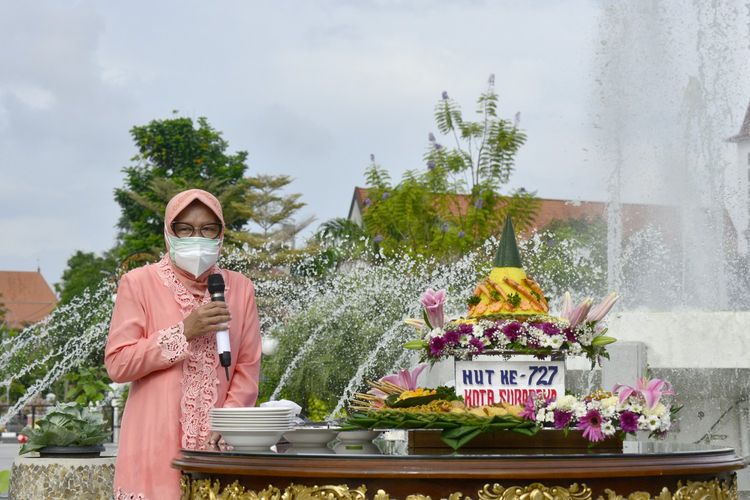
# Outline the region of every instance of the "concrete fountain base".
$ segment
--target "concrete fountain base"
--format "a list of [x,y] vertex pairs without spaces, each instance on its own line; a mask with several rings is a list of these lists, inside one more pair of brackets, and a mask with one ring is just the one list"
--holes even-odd
[[[601,375],[602,386],[608,390],[614,382],[631,383],[635,376],[647,366],[651,375],[671,381],[677,394],[678,403],[684,405],[680,413],[679,428],[666,439],[673,441],[711,444],[733,447],[738,454],[747,458],[750,453],[750,406],[747,399],[750,394],[750,312],[721,312],[679,311],[675,312],[629,312],[617,314],[609,320],[609,333],[619,341],[610,347],[611,360],[604,364]],[[750,471],[746,469],[738,473],[739,489],[746,491],[750,490]]]

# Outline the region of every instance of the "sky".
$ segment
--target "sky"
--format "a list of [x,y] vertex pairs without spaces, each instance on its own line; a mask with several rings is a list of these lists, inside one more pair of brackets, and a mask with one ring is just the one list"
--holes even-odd
[[354,186],[362,186],[370,154],[398,180],[406,169],[421,168],[429,132],[436,132],[432,112],[443,91],[447,91],[470,117],[491,73],[495,75],[502,116],[511,120],[517,111],[528,140],[519,153],[509,188],[523,187],[545,198],[605,200],[608,173],[588,160],[592,144],[592,93],[598,10],[594,0],[564,0],[525,2],[498,0],[227,1],[143,1],[113,2],[40,0],[32,2],[0,0],[0,270],[36,270],[38,265],[50,285],[59,281],[67,260],[77,250],[100,253],[114,246],[119,209],[112,192],[123,184],[123,170],[135,153],[130,128],[178,114],[195,118],[205,116],[229,143],[229,151],[248,151],[248,174],[287,174],[294,179],[287,192],[301,193],[305,206],[298,217],[315,216],[313,227],[333,217],[347,217]]

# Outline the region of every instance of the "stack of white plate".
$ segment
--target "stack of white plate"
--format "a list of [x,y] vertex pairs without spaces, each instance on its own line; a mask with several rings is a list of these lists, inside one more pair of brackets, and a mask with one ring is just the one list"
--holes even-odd
[[276,444],[283,434],[292,428],[293,415],[291,410],[287,408],[245,407],[247,408],[215,408],[211,410],[211,430],[220,433],[226,442],[237,450],[267,450],[272,446]]

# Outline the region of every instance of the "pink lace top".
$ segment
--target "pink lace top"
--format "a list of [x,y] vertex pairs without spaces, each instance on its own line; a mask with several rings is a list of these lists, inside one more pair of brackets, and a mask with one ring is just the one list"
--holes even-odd
[[127,404],[123,415],[115,478],[115,490],[122,498],[161,499],[179,498],[179,473],[169,465],[181,448],[202,449],[210,434],[210,411],[214,406],[253,406],[257,395],[260,355],[259,325],[252,282],[238,273],[215,269],[223,274],[226,284],[225,295],[232,317],[229,327],[232,363],[228,383],[220,370],[214,335],[209,334],[186,340],[183,319],[198,307],[210,300],[207,292],[202,299],[195,298],[177,279],[166,257],[158,263],[132,271],[121,278],[105,355],[105,364],[112,379],[118,382],[132,382]]

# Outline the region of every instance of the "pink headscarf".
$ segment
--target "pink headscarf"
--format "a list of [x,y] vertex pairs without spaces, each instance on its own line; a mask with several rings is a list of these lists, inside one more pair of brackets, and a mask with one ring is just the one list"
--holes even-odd
[[[191,189],[181,192],[174,196],[168,203],[165,210],[164,225],[165,235],[168,234],[174,236],[171,225],[175,218],[189,205],[194,201],[198,201],[207,207],[214,213],[224,226],[224,221],[222,208],[218,199],[213,195],[206,191],[199,189]],[[170,259],[170,264],[173,270],[179,279],[194,296],[202,298],[207,288],[207,279],[212,270],[207,271],[197,278],[175,265]],[[165,236],[165,241],[167,252],[169,256],[169,243]],[[223,238],[224,228],[222,227],[221,237]]]

